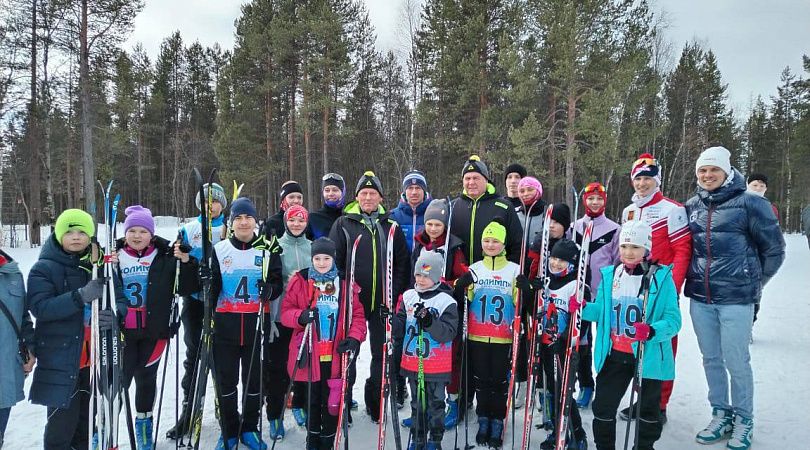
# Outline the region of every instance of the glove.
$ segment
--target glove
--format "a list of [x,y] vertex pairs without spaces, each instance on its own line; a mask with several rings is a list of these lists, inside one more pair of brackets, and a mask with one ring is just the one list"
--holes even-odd
[[115,315],[112,310],[100,310],[98,313],[98,327],[100,331],[108,331],[113,329],[113,325],[115,320],[116,320]]
[[420,327],[424,329],[430,327],[433,321],[433,315],[429,308],[424,307],[422,303],[416,305],[414,313],[415,318]]
[[380,316],[382,320],[386,320],[388,318],[393,314],[386,304],[380,304],[379,307]]
[[274,297],[273,296],[274,290],[272,286],[263,280],[257,281],[257,285],[259,289],[259,299],[265,302]]
[[543,289],[545,287],[544,283],[544,279],[540,277],[535,277],[530,280],[530,284],[533,289],[538,291]]
[[268,335],[268,339],[270,343],[273,343],[275,339],[279,336],[279,331],[275,321],[271,319],[270,324],[270,329]]
[[318,316],[318,308],[309,308],[304,310],[298,318],[299,325],[304,326],[311,323],[315,321]]
[[654,337],[655,333],[655,329],[648,324],[640,323],[634,324],[635,336],[632,340],[636,342],[641,342],[646,341]]
[[355,355],[359,352],[360,344],[358,340],[354,338],[348,337],[340,342],[337,348],[337,352],[342,354],[350,351]]
[[454,287],[454,292],[458,295],[462,295],[467,288],[473,283],[473,278],[471,272],[466,272],[459,277],[456,281]]
[[202,265],[199,269],[199,278],[201,282],[207,282],[212,280],[212,272],[210,268],[208,267],[202,267]]
[[567,349],[565,343],[566,345],[566,340],[562,335],[556,339],[550,344],[550,350],[552,354],[559,355],[565,355]]
[[84,286],[78,289],[78,293],[84,304],[87,304],[101,297],[106,283],[106,279],[102,278],[98,278],[94,280],[91,280]]
[[339,416],[340,405],[340,401],[342,385],[343,380],[340,378],[336,379],[328,379],[327,382],[329,388],[328,405],[328,411],[330,415],[335,416]]
[[532,287],[531,283],[530,282],[527,277],[522,274],[521,274],[516,277],[515,282],[516,287],[520,290],[526,292],[524,291],[529,291]]
[[573,313],[580,309],[582,307],[582,303],[579,302],[576,295],[577,294],[573,295],[569,298],[568,307],[568,312]]

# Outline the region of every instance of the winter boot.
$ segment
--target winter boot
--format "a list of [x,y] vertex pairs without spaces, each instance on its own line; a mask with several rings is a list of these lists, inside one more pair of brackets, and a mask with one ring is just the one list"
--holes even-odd
[[458,420],[458,400],[448,400],[447,405],[445,423],[445,429],[449,429],[455,426]]
[[151,413],[138,413],[135,422],[135,429],[137,450],[152,450],[153,446],[153,419]]
[[753,437],[753,427],[754,425],[752,419],[747,419],[738,415],[733,417],[731,438],[727,444],[727,449],[734,450],[746,450],[750,448]]
[[499,419],[493,419],[490,423],[490,437],[488,441],[489,448],[499,449],[503,444],[503,435],[504,427],[503,420]]
[[589,407],[591,401],[594,393],[594,388],[590,387],[585,387],[580,390],[578,398],[576,403],[578,408],[580,409]]
[[258,432],[252,431],[254,432],[246,432],[241,434],[240,439],[241,443],[245,445],[248,449],[253,450],[266,450],[267,446],[262,440]]
[[215,450],[231,450],[235,448],[237,444],[238,440],[237,438],[231,438],[227,440],[227,444],[224,440],[223,436],[221,435],[216,445]]
[[307,421],[306,410],[302,408],[292,408],[292,413],[295,420],[298,426],[305,427]]
[[270,439],[274,440],[283,441],[285,435],[285,431],[282,419],[270,419],[269,422],[269,433]]
[[524,405],[525,401],[525,393],[527,382],[517,382],[514,387],[513,408],[517,410],[517,409],[521,409]]
[[479,445],[485,445],[488,443],[490,436],[490,422],[489,418],[485,417],[478,417],[478,431],[476,435],[476,443]]
[[410,417],[403,419],[401,422],[402,427],[409,428],[413,427],[412,426],[412,418]]
[[359,405],[357,401],[353,399],[352,398],[350,409],[355,411],[359,409]]
[[186,434],[189,418],[189,406],[187,403],[183,403],[182,411],[178,419],[177,423],[166,432],[166,438],[174,440],[178,439]]
[[701,444],[713,444],[731,435],[732,431],[732,411],[718,408],[713,408],[712,415],[712,419],[709,425],[697,434],[696,441]]
[[542,443],[541,441],[540,448],[542,450],[554,450],[556,446],[556,441],[555,434],[553,433],[549,433],[546,438]]
[[377,385],[374,381],[369,378],[365,381],[364,392],[366,411],[367,413],[373,423],[379,423],[380,419],[380,402],[381,386]]
[[667,413],[666,409],[662,409],[660,410],[659,421],[663,427],[667,422]]
[[[625,408],[620,411],[619,414],[620,419],[625,421],[634,420],[636,419],[635,414],[637,403],[633,403],[630,407]],[[631,420],[631,416],[632,414],[632,418]]]

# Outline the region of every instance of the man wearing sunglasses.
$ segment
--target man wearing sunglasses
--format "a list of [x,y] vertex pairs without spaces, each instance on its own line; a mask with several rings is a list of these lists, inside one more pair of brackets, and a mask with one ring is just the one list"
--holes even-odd
[[342,214],[345,203],[345,182],[342,176],[336,173],[329,173],[322,176],[321,189],[324,204],[320,210],[311,213],[309,217],[309,226],[313,240],[322,237],[328,237],[333,224]]
[[[682,288],[691,257],[691,234],[684,206],[664,196],[660,191],[661,179],[660,168],[655,158],[650,153],[644,153],[638,157],[631,169],[631,180],[635,192],[632,198],[632,203],[623,210],[621,223],[637,220],[653,228],[652,241],[651,260],[663,265],[672,265],[672,274],[676,289],[679,295]],[[666,424],[666,408],[673,389],[673,381],[663,381],[660,406],[661,410],[660,420]],[[620,411],[620,417],[626,420],[630,418],[630,407]],[[677,334],[672,340],[673,355],[677,353]]]

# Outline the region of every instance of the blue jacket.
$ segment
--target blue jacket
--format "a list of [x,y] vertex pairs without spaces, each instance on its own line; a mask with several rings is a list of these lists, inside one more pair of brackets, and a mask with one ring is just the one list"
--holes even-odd
[[[646,321],[655,331],[654,335],[645,345],[643,361],[643,378],[661,380],[673,380],[675,376],[675,365],[671,342],[671,338],[677,334],[681,327],[681,315],[677,299],[677,295],[670,266],[660,266],[653,279],[647,304]],[[600,371],[612,349],[611,328],[613,281],[615,266],[609,266],[602,269],[602,280],[595,301],[584,306],[582,319],[597,323],[597,332],[594,345],[593,354],[596,372]],[[634,342],[632,346],[636,356],[638,351],[638,343]]]
[[[0,409],[9,408],[24,399],[23,387],[24,383],[24,377],[16,332],[4,314],[0,312],[0,368]],[[10,312],[16,324],[20,329],[22,337],[31,352],[35,354],[34,341],[34,329],[25,302],[25,292],[23,278],[16,261],[10,261],[0,266],[0,300]]]
[[405,236],[409,253],[412,253],[414,248],[414,235],[418,234],[420,229],[424,228],[424,215],[426,210],[432,199],[429,194],[425,194],[424,201],[414,209],[408,204],[406,200],[402,197],[397,207],[391,211],[390,218],[397,222],[399,226],[402,230]]
[[[65,252],[52,234],[43,245],[39,258],[29,272],[27,297],[30,310],[36,320],[37,365],[34,373],[30,396],[31,402],[51,407],[64,408],[68,407],[78,379],[84,335],[85,306],[77,291],[92,279],[92,266],[89,253],[83,256],[78,256]],[[127,312],[127,302],[121,286],[120,278],[115,276],[116,304],[119,317],[125,317]]]
[[785,242],[776,217],[769,201],[764,198],[746,193],[745,178],[734,168],[731,182],[711,192],[698,187],[697,194],[688,201],[686,206],[692,238],[692,255],[687,274],[684,292],[686,296],[703,303],[724,304],[744,304],[759,303],[763,287],[775,274],[785,259]]

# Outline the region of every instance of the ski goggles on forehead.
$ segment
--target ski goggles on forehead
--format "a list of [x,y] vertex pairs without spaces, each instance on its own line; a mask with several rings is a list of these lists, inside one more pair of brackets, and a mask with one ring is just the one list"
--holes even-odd
[[333,180],[337,180],[343,182],[344,180],[342,176],[336,173],[327,173],[322,177],[322,181]]
[[604,186],[600,184],[595,184],[597,185],[590,185],[586,186],[583,192],[584,194],[601,192],[602,193],[606,192],[605,188]]
[[657,161],[653,158],[639,158],[634,162],[633,167],[635,167],[642,164],[650,166],[653,165],[657,165]]

